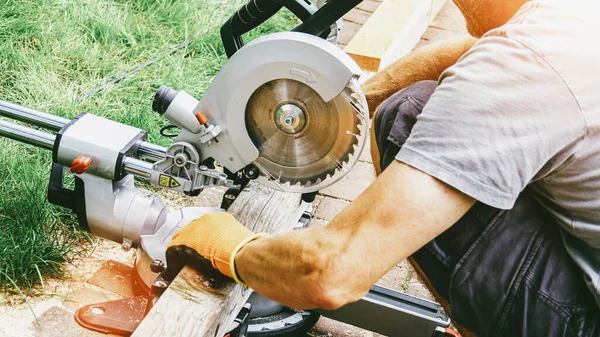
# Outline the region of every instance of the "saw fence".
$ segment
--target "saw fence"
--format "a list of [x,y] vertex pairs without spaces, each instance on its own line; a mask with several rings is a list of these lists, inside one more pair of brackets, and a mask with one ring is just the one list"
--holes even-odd
[[[142,322],[132,336],[139,337],[158,336],[162,337],[177,336],[188,336],[223,337],[252,292],[248,289],[241,286],[232,281],[219,289],[207,288],[204,284],[204,279],[202,275],[186,267],[171,284]],[[301,201],[301,194],[278,192],[258,184],[251,184],[237,198],[228,211],[247,227],[256,232],[279,233],[291,230],[306,209],[307,204]]]

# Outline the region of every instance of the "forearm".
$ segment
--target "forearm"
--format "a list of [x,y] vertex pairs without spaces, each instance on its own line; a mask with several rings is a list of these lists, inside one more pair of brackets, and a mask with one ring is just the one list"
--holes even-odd
[[416,50],[404,57],[398,60],[375,75],[363,84],[363,88],[371,114],[375,113],[378,106],[393,94],[417,82],[425,80],[437,80],[444,71],[457,62],[459,58],[471,48],[478,40],[470,36],[463,36],[432,44]]
[[258,292],[280,303],[303,309],[318,307],[329,309],[357,300],[367,292],[370,287],[390,269],[449,227],[472,205],[472,200],[432,177],[396,161],[356,200],[326,226],[300,230],[257,240],[246,245],[236,256],[236,268],[241,278]]

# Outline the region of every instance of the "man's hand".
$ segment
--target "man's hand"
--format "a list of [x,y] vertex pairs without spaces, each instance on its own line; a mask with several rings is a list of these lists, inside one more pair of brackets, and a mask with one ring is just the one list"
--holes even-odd
[[190,223],[174,236],[166,251],[167,268],[161,274],[160,280],[168,285],[178,274],[185,265],[189,265],[194,268],[201,271],[207,278],[221,278],[225,276],[234,278],[238,283],[243,282],[237,277],[233,257],[245,244],[259,237],[261,234],[255,234],[245,227],[231,215],[225,212],[206,214]]

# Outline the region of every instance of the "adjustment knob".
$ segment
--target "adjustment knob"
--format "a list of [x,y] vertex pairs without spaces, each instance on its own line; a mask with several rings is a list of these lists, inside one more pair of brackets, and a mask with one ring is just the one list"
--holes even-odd
[[74,159],[72,163],[69,171],[75,174],[82,174],[86,172],[90,167],[92,162],[91,158],[90,158],[86,156],[78,156],[78,157]]

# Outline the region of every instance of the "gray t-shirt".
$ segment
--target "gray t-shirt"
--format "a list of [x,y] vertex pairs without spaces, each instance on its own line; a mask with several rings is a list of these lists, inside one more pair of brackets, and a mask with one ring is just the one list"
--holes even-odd
[[438,87],[420,116],[408,140],[396,158],[439,179],[481,202],[502,209],[510,209],[521,192],[527,187],[557,220],[563,229],[563,239],[568,252],[585,273],[585,279],[600,306],[600,24],[597,1],[588,0],[539,0],[527,3],[508,24],[488,33],[452,67],[441,76]]

